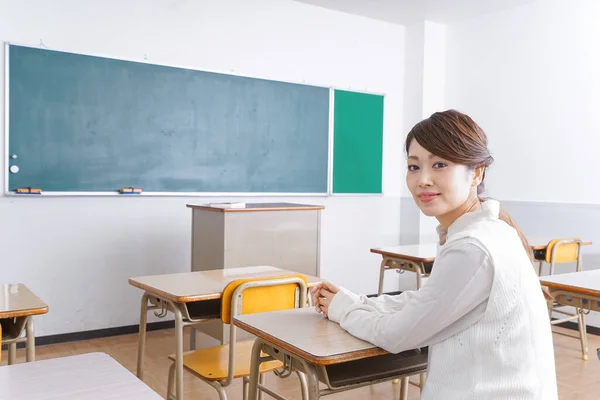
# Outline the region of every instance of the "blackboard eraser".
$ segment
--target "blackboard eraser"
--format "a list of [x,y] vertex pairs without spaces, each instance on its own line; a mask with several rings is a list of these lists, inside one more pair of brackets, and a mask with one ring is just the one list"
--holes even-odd
[[119,193],[124,194],[140,194],[142,193],[142,189],[140,188],[126,187],[120,189]]
[[42,190],[38,188],[25,187],[23,188],[17,188],[15,192],[18,194],[41,194],[42,192]]

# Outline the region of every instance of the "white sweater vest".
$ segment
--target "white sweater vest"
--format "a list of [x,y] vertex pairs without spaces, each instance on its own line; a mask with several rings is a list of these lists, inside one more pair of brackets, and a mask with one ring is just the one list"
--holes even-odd
[[484,316],[476,323],[458,334],[430,347],[427,379],[421,398],[425,400],[452,400],[456,399],[509,400],[554,400],[558,399],[551,327],[546,302],[541,291],[540,284],[516,231],[498,218],[499,203],[489,199],[483,205],[482,210],[462,216],[450,227],[446,242],[439,250],[466,240],[481,247],[490,257],[494,270],[494,279]]

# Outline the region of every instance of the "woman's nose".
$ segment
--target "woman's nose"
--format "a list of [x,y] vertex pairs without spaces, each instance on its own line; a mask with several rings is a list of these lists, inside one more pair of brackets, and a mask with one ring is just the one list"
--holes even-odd
[[419,179],[418,182],[419,186],[423,187],[427,186],[431,186],[431,177],[428,171],[424,170],[421,170],[419,175]]

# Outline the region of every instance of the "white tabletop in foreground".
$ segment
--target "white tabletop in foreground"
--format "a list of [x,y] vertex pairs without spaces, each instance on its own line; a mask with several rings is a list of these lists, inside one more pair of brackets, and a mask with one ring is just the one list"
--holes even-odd
[[157,400],[162,398],[143,382],[107,354],[103,353],[89,353],[84,354],[0,367],[0,399],[16,399],[39,400],[59,399],[80,400],[113,400],[118,399],[141,400]]

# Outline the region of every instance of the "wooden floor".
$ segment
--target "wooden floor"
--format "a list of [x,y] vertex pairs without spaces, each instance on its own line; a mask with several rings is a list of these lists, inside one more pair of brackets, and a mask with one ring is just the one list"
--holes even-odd
[[[600,345],[600,337],[588,333],[589,351],[589,361],[581,360],[578,340],[554,333],[557,374],[559,383],[559,399],[564,400],[597,400],[600,396],[600,363],[595,351]],[[36,356],[37,360],[91,352],[106,352],[135,374],[137,355],[137,334],[44,346],[36,348]],[[167,355],[173,352],[174,344],[174,331],[169,329],[148,333],[144,381],[163,397],[166,393],[168,363]],[[398,385],[387,382],[376,385],[334,395],[326,398],[354,400],[398,399]],[[186,399],[201,400],[218,398],[215,390],[206,384],[186,373],[184,384]],[[296,374],[284,380],[269,374],[266,383],[290,399],[301,399],[300,390]],[[241,399],[241,380],[237,380],[227,390],[229,398],[233,400]],[[418,389],[411,385],[409,393],[409,399],[419,399]],[[18,350],[17,362],[24,362],[25,350]],[[554,327],[555,332],[575,333],[575,331]],[[5,350],[2,355],[2,365],[6,364],[7,355]]]

